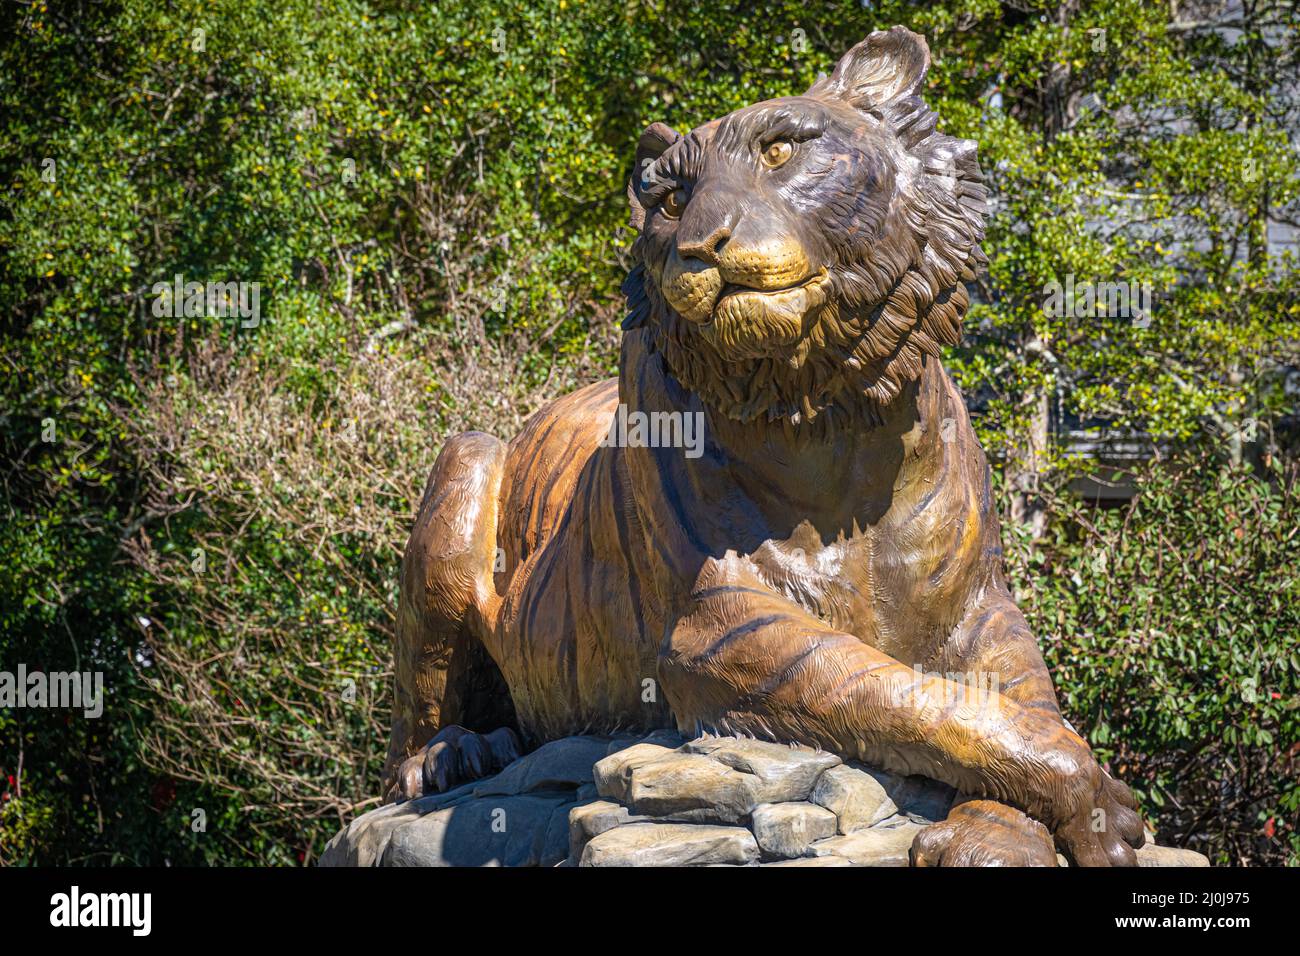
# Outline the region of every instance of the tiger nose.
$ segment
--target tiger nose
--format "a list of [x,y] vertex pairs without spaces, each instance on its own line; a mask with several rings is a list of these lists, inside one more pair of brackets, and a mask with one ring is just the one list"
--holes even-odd
[[701,260],[713,266],[717,266],[722,253],[723,247],[732,234],[727,226],[718,226],[702,238],[694,239],[686,236],[684,242],[680,230],[677,241],[678,255],[684,259],[692,258]]

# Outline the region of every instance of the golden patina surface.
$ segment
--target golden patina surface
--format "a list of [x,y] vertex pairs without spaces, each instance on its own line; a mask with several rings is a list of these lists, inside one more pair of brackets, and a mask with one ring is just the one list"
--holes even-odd
[[[958,341],[970,281],[981,266],[985,191],[973,143],[943,135],[920,96],[930,56],[923,38],[896,27],[867,37],[805,94],[758,103],[681,135],[658,123],[642,134],[629,195],[635,242],[619,378],[583,389],[541,410],[509,445],[482,433],[451,439],[434,466],[402,566],[394,724],[384,783],[388,798],[410,797],[492,771],[527,746],[574,733],[668,726],[814,744],[885,768],[947,781],[972,798],[912,849],[916,863],[1054,863],[1047,833],[1075,864],[1131,865],[1143,832],[1130,793],[1101,770],[1084,741],[1064,725],[1042,657],[1005,584],[989,471],[959,394],[939,362],[940,348]],[[661,422],[700,422],[698,445],[608,439],[611,421],[630,412]]]

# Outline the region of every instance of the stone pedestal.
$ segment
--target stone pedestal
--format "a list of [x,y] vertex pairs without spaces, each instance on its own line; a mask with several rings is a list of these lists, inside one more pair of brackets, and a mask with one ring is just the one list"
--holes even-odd
[[[899,777],[813,750],[746,739],[708,737],[688,742],[668,731],[644,737],[571,737],[549,743],[510,765],[500,774],[439,795],[378,809],[360,816],[328,843],[319,863],[323,866],[906,866],[912,839],[927,825],[944,819],[957,794],[951,787],[919,777]],[[1209,865],[1201,854],[1148,844],[1138,855],[1143,866]]]

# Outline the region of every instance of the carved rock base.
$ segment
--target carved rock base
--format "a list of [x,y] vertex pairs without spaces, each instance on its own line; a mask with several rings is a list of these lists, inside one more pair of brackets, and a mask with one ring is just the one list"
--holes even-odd
[[[434,796],[374,810],[357,818],[329,842],[319,862],[323,866],[906,866],[912,840],[927,824],[943,820],[957,795],[951,787],[920,777],[899,777],[821,752],[748,739],[707,737],[687,742],[674,733],[662,731],[643,737],[576,736],[548,743],[492,777]],[[1138,854],[1142,866],[1207,866],[1207,858],[1195,852],[1147,844]]]

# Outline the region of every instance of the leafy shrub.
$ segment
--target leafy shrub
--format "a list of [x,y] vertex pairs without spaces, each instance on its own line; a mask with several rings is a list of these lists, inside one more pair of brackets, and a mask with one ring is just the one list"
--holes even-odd
[[1053,539],[1032,550],[1012,546],[1010,576],[1018,586],[1019,601],[1044,650],[1065,712],[1117,775],[1131,784],[1163,841],[1192,847],[1223,863],[1300,862],[1300,584],[1300,489],[1296,467],[1278,467],[1265,481],[1246,469],[1229,467],[1207,454],[1152,468],[1137,476],[1137,495],[1127,507],[1097,511],[1067,497],[1053,501]]
[[[440,336],[418,335],[386,346],[341,352],[322,371],[332,383],[326,392],[296,392],[288,383],[293,368],[272,359],[236,361],[229,348],[212,338],[192,353],[184,380],[157,375],[139,382],[140,401],[122,418],[146,488],[140,507],[162,523],[152,534],[142,527],[125,545],[136,566],[156,584],[141,679],[158,695],[141,739],[142,760],[158,773],[241,799],[241,827],[256,834],[264,848],[249,860],[293,863],[290,847],[308,860],[345,821],[377,802],[376,783],[387,737],[397,565],[429,470],[446,437],[474,426],[510,436],[540,400],[516,374],[520,357],[492,344],[467,355]],[[572,388],[583,367],[576,363],[545,384],[543,395]]]

